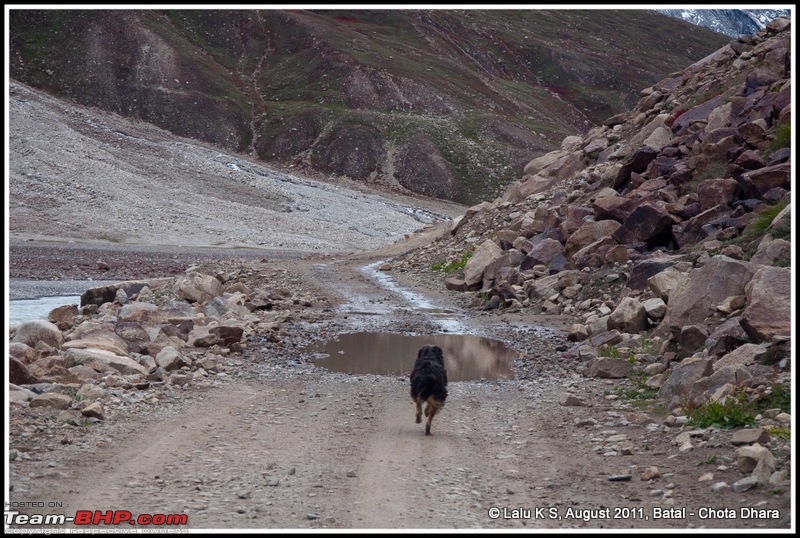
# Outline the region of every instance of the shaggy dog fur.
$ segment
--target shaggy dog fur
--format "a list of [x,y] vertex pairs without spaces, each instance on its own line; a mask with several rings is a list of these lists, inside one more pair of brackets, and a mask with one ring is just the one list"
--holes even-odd
[[426,435],[430,435],[431,423],[436,413],[443,407],[448,394],[447,389],[447,376],[444,364],[443,352],[439,346],[427,345],[420,349],[412,372],[410,376],[411,386],[410,396],[416,405],[416,423],[421,423],[422,404],[426,402],[425,415],[427,419],[425,431]]

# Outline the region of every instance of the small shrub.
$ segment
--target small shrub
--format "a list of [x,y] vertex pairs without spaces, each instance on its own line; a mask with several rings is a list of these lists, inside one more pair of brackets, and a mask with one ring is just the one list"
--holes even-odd
[[619,358],[620,356],[618,349],[611,345],[603,345],[598,350],[599,357]]
[[85,399],[83,395],[79,395],[78,396],[77,391],[78,390],[73,387],[65,387],[62,391],[65,395],[69,396],[75,400],[76,401],[82,401]]
[[727,397],[724,402],[716,402],[710,401],[692,409],[688,409],[688,425],[700,428],[715,427],[727,429],[751,426],[755,425],[755,416],[743,392]]
[[791,143],[791,127],[790,123],[782,123],[776,130],[774,135],[775,137],[770,147],[773,152],[783,148],[790,147]]
[[770,436],[778,438],[785,440],[789,440],[791,437],[791,431],[789,428],[781,426],[770,426],[767,430]]
[[452,274],[464,268],[469,260],[473,254],[472,252],[467,252],[462,255],[460,259],[454,262],[450,262],[448,263],[442,262],[435,264],[431,268],[432,270],[438,272],[443,272],[446,274]]
[[612,392],[622,399],[629,401],[646,401],[655,400],[658,396],[658,389],[646,385],[647,376],[642,373],[631,373],[628,377],[631,386],[617,385]]
[[[723,247],[729,245],[738,245],[744,250],[744,259],[749,260],[755,253],[759,243],[764,236],[777,215],[788,205],[789,200],[782,200],[757,216],[745,229],[739,236],[723,243]],[[784,218],[769,230],[770,235],[774,238],[780,238],[790,240],[791,234],[791,218]],[[779,266],[790,266],[791,259],[777,262]]]
[[775,218],[789,203],[789,199],[785,199],[770,207],[758,216],[748,227],[758,234],[763,235],[772,223]]
[[780,408],[782,412],[791,413],[791,388],[784,384],[777,384],[767,393],[762,394],[753,402],[756,410],[761,411],[768,409]]

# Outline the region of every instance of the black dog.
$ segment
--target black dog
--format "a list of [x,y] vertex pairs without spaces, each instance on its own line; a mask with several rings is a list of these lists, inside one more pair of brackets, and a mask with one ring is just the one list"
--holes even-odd
[[425,434],[430,435],[431,422],[436,413],[443,407],[448,394],[447,389],[447,377],[442,350],[439,346],[427,345],[420,349],[412,372],[410,376],[411,386],[411,397],[416,405],[416,423],[421,423],[422,404],[426,402],[425,414],[427,418]]

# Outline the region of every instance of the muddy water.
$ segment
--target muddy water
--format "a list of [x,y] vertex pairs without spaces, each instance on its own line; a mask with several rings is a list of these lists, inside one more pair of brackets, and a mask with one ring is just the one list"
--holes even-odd
[[341,335],[332,340],[312,347],[309,351],[329,355],[314,363],[331,371],[359,374],[406,375],[411,371],[419,349],[426,344],[437,345],[443,349],[449,381],[455,381],[512,379],[514,374],[510,363],[518,354],[500,341],[469,335],[438,334],[432,335],[405,335],[392,333],[363,332]]

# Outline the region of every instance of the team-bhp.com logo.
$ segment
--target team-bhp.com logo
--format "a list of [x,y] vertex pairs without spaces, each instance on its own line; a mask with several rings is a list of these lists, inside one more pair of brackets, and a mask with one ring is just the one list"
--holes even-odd
[[144,514],[134,517],[130,511],[121,510],[117,511],[100,511],[78,510],[73,517],[62,514],[23,514],[13,510],[4,510],[5,525],[63,525],[67,524],[82,525],[137,525],[141,526],[188,525],[188,514]]

